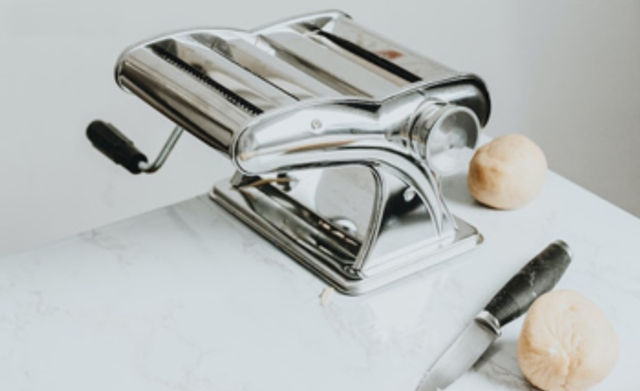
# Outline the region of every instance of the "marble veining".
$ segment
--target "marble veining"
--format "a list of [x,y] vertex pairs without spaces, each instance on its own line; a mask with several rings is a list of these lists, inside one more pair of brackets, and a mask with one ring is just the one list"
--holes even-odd
[[[80,389],[193,390],[413,390],[423,372],[489,298],[525,263],[550,242],[561,237],[573,247],[575,258],[558,287],[578,290],[602,306],[619,334],[622,348],[620,359],[612,375],[593,390],[638,390],[640,379],[635,374],[640,341],[637,335],[640,318],[640,263],[637,258],[640,221],[551,172],[540,199],[520,210],[508,212],[489,210],[472,202],[461,174],[446,179],[443,186],[453,212],[480,228],[486,239],[481,247],[444,266],[419,273],[392,286],[361,297],[347,297],[334,292],[323,307],[319,296],[326,285],[204,196],[199,197],[72,237],[54,244],[0,259],[0,390]],[[518,334],[522,323],[522,318],[504,328],[502,337],[471,370],[451,386],[449,390],[534,390],[521,375],[515,358]]]

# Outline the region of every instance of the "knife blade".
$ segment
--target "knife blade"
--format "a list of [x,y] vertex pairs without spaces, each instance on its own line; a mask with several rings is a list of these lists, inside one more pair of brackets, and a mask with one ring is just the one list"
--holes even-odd
[[508,282],[491,300],[487,305],[465,328],[429,369],[418,385],[416,391],[435,391],[446,388],[465,372],[471,368],[478,359],[486,350],[501,334],[501,328],[527,311],[530,306],[537,297],[552,289],[561,277],[571,261],[572,254],[569,247],[564,241],[558,240],[548,246],[531,260],[515,275]]

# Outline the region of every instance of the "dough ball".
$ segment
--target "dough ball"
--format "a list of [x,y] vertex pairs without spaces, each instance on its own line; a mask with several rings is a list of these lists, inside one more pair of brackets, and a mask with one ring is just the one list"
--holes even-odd
[[614,331],[601,309],[594,303],[575,291],[559,290],[550,292],[539,297],[530,308],[524,323],[518,344],[518,363],[525,377],[535,386],[546,391],[577,391],[584,390],[603,380],[613,368],[618,355],[618,341]]
[[468,186],[475,199],[481,203],[499,209],[515,209],[528,203],[538,194],[544,184],[547,168],[547,163],[543,152],[538,146],[526,137],[518,134],[512,134],[499,137],[479,148],[471,160],[468,178]]

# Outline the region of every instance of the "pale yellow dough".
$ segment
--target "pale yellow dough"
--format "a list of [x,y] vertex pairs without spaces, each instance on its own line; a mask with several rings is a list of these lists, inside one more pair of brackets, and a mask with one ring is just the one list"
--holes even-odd
[[617,359],[619,347],[615,332],[600,308],[594,303],[575,291],[565,290],[551,291],[539,297],[530,308],[524,323],[518,343],[518,361],[523,374],[534,386],[546,391],[578,391],[585,390],[601,381],[610,373]]
[[523,135],[512,134],[499,137],[479,148],[471,160],[468,177],[468,186],[472,195],[481,203],[499,209],[513,209],[521,207],[531,201],[539,192],[544,184],[547,168],[547,164],[545,156],[541,149],[533,142]]

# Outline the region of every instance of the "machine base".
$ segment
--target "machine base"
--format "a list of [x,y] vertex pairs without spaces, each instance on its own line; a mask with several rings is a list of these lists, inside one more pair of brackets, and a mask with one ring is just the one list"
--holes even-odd
[[428,240],[394,251],[392,255],[387,254],[381,260],[371,259],[366,262],[375,265],[367,269],[354,270],[347,266],[338,264],[322,252],[299,239],[302,231],[307,229],[297,216],[288,209],[280,207],[282,193],[276,198],[257,187],[252,187],[249,194],[242,188],[233,187],[227,179],[217,183],[209,194],[211,198],[235,216],[338,291],[348,295],[359,295],[384,286],[405,277],[434,266],[468,251],[482,243],[483,237],[473,226],[458,218],[456,220],[458,227],[454,237],[443,240]]

